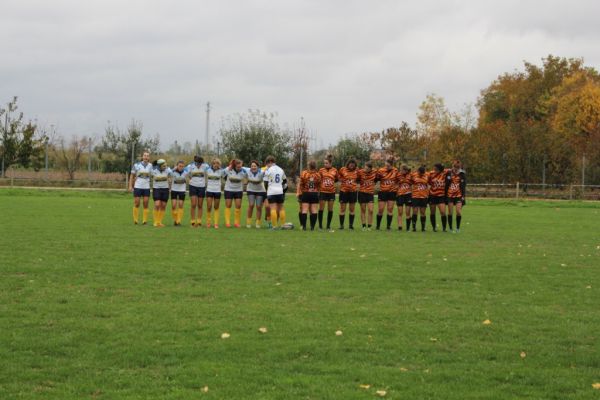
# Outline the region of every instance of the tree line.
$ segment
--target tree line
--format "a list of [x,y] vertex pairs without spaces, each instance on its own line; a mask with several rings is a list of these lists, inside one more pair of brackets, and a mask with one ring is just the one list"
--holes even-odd
[[[551,55],[542,59],[541,65],[525,62],[522,70],[502,74],[482,90],[475,102],[457,111],[449,111],[442,96],[429,93],[419,107],[415,126],[403,121],[397,126],[344,136],[328,148],[309,152],[311,136],[303,120],[292,127],[278,123],[276,114],[253,110],[229,116],[222,120],[215,143],[211,146],[175,142],[161,154],[173,159],[188,158],[199,152],[207,158],[218,156],[224,159],[239,158],[247,162],[253,159],[264,160],[268,154],[274,155],[282,166],[294,176],[307,162],[309,157],[319,160],[331,153],[334,165],[341,166],[351,157],[361,163],[371,159],[377,164],[390,155],[414,167],[423,164],[430,166],[437,162],[449,164],[453,159],[460,159],[468,172],[471,182],[491,183],[516,182],[558,184],[573,183],[600,184],[600,76],[594,68],[585,65],[582,59],[562,58]],[[91,155],[95,159],[95,169],[105,172],[128,172],[133,157],[146,148],[156,155],[160,153],[159,137],[144,138],[140,121],[133,121],[123,130],[109,122],[100,139],[74,137],[69,139],[49,134],[30,121],[25,123],[14,98],[5,109],[0,108],[0,117],[4,117],[0,146],[4,169],[13,164],[36,169],[42,168],[46,152],[50,153],[51,166],[67,171],[71,177]]]

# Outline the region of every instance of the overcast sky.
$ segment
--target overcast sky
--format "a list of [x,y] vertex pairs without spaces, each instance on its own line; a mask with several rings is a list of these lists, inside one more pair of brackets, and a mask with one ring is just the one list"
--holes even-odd
[[75,0],[0,1],[0,31],[2,54],[0,65],[0,102],[6,103],[16,94],[27,118],[36,118],[41,126],[57,125],[59,134],[100,136],[109,120],[124,128],[133,117],[143,122],[145,136],[159,133],[163,147],[174,141],[204,141],[206,101],[211,101],[211,132],[214,137],[223,117],[252,108],[278,113],[279,123],[297,124],[301,116],[318,138],[316,145],[327,144],[346,134],[377,130],[397,125],[403,120],[414,123],[419,105],[430,91],[444,97],[451,111],[476,101],[480,91],[500,74],[522,68],[523,60],[538,63],[543,56],[583,57],[587,65],[600,69],[600,3],[596,1],[404,1],[300,0],[258,1]]

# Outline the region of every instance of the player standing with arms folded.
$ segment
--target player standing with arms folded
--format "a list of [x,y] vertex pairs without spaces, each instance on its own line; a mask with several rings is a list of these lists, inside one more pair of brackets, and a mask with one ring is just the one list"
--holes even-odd
[[423,164],[417,171],[412,173],[411,177],[412,189],[412,202],[413,214],[412,216],[413,232],[416,232],[416,227],[417,217],[420,213],[421,231],[425,232],[426,218],[426,211],[429,193],[429,177]]
[[456,207],[456,229],[454,233],[460,232],[460,228],[462,217],[462,208],[466,203],[466,174],[462,167],[460,160],[454,160],[452,169],[447,173],[446,180],[446,190],[449,207],[448,220],[448,225],[451,231],[453,227],[452,219],[453,213],[453,208]]
[[246,190],[248,199],[248,207],[246,225],[247,228],[251,228],[253,211],[254,207],[256,207],[256,227],[257,229],[261,227],[262,210],[264,202],[266,198],[266,190],[264,186],[264,173],[261,169],[258,161],[254,160],[250,164],[250,168],[246,169],[247,179],[247,186]]
[[402,221],[403,215],[405,215],[406,221],[406,232],[410,231],[411,219],[412,194],[411,169],[405,163],[400,169],[397,178],[398,186],[396,202],[398,211],[398,230],[402,230]]
[[267,198],[270,208],[272,229],[276,229],[279,221],[279,226],[283,226],[285,222],[285,212],[284,208],[285,192],[287,189],[287,179],[284,171],[280,167],[276,165],[274,156],[268,156],[265,163],[267,167],[264,177],[267,193]]
[[209,167],[204,161],[204,159],[199,155],[194,155],[194,161],[187,166],[189,178],[189,189],[191,206],[190,211],[190,216],[191,220],[190,223],[191,227],[200,227],[202,224],[203,204],[206,193],[206,172]]
[[163,158],[156,161],[154,169],[152,170],[153,182],[153,196],[154,206],[153,215],[154,227],[164,227],[163,221],[169,196],[170,179],[172,172]]
[[446,232],[447,219],[446,212],[446,192],[445,188],[446,182],[446,176],[447,172],[442,164],[440,163],[434,165],[434,169],[429,172],[429,184],[430,188],[429,193],[430,222],[434,232],[437,232],[436,213],[436,208],[439,209],[443,231]]
[[142,161],[134,164],[131,171],[129,185],[129,191],[133,193],[134,200],[133,213],[133,218],[134,224],[138,224],[140,200],[143,199],[143,215],[142,224],[146,226],[148,218],[148,209],[150,193],[150,182],[152,174],[153,166],[149,161],[150,153],[146,151],[142,155]]
[[171,190],[172,217],[175,226],[181,226],[181,222],[184,214],[184,208],[183,208],[186,195],[186,179],[188,172],[184,167],[184,161],[178,161],[177,166],[172,170],[171,179],[172,177]]
[[241,216],[241,206],[243,195],[243,181],[248,177],[241,160],[233,159],[228,167],[223,170],[223,177],[226,179],[225,183],[224,194],[226,204],[225,215],[226,228],[232,227],[230,222],[232,201],[234,204],[234,228],[240,228]]
[[373,220],[374,198],[375,184],[377,173],[372,167],[372,163],[370,161],[366,163],[364,168],[358,171],[359,188],[358,199],[361,211],[361,221],[363,230],[370,230],[372,226]]
[[221,193],[223,170],[221,168],[221,162],[218,158],[212,159],[211,166],[206,171],[207,186],[206,187],[207,215],[207,228],[211,227],[212,222],[214,222],[214,228],[219,229],[219,209]]
[[308,169],[301,173],[299,185],[300,190],[301,206],[300,222],[303,230],[306,230],[307,220],[307,215],[310,210],[310,228],[313,232],[317,221],[317,214],[319,202],[319,188],[321,181],[321,175],[317,169],[316,161],[312,160],[308,163]]
[[352,230],[354,229],[353,225],[355,216],[355,207],[358,197],[357,187],[358,175],[357,164],[354,159],[347,160],[346,167],[342,167],[339,171],[340,191],[339,197],[340,207],[339,219],[340,223],[340,229],[343,231],[344,227],[346,208],[347,204],[349,208],[349,229]]
[[318,215],[319,229],[323,229],[323,215],[325,207],[327,203],[327,224],[326,229],[331,231],[331,223],[333,216],[333,209],[335,198],[336,188],[335,184],[338,179],[338,170],[332,166],[332,156],[328,155],[324,161],[324,167],[319,170],[321,177],[321,183],[319,189],[319,208]]
[[378,195],[378,207],[377,224],[376,229],[380,230],[381,223],[383,216],[383,210],[387,207],[387,230],[391,230],[391,225],[393,218],[393,213],[396,197],[396,184],[398,171],[393,165],[395,161],[393,157],[388,157],[385,166],[379,169],[377,173],[377,179],[380,183],[380,189]]

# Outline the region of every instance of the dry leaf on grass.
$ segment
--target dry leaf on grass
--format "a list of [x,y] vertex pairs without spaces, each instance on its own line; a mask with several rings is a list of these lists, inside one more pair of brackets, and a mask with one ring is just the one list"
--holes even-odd
[[336,336],[342,336],[343,334],[344,333],[340,330],[337,330],[335,333]]
[[201,388],[201,391],[205,393],[207,393],[209,390],[208,386],[205,386]]
[[221,337],[222,339],[226,339],[230,338],[230,334],[226,332],[222,333]]
[[268,332],[268,329],[265,327],[260,327],[258,330],[259,332],[264,334]]
[[592,386],[594,389],[599,390],[600,390],[600,382],[595,382],[597,383],[593,383]]
[[382,397],[386,396],[387,392],[384,390],[380,390],[376,391],[376,394],[381,397]]
[[361,384],[359,386],[361,389],[365,389],[366,390],[370,388],[372,386],[368,384]]
[[484,326],[485,325],[490,325],[493,323],[488,319],[487,319],[482,322]]
[[520,353],[520,357],[523,359],[526,358],[527,355],[525,351],[521,351]]

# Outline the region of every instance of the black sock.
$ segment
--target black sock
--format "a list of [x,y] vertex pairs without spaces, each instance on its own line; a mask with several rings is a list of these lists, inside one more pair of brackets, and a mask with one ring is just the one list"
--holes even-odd
[[415,230],[416,230],[416,225],[418,217],[416,214],[413,214],[412,217],[412,229]]
[[301,214],[302,216],[302,211],[299,211],[298,214],[299,221],[302,223],[302,219]]
[[431,225],[434,230],[436,229],[436,214],[430,214],[430,221]]
[[422,231],[425,231],[426,220],[426,216],[421,216],[420,219]]
[[300,213],[300,223],[303,229],[306,229],[307,216],[308,215],[304,213]]
[[327,218],[327,229],[330,229],[331,225],[331,223],[333,216],[333,211],[328,211]]
[[355,216],[354,214],[350,214],[349,219],[349,226],[352,230],[354,221]]
[[366,228],[366,224],[363,223],[362,226],[364,228]]
[[310,224],[311,230],[314,230],[317,220],[317,214],[315,213],[311,213],[310,216]]
[[373,226],[370,224],[368,224],[367,227],[370,228]]
[[453,228],[453,216],[454,215],[450,214],[447,216],[448,220],[448,226],[451,231]]
[[447,216],[443,215],[441,217],[442,227],[444,231],[446,230],[447,220]]
[[322,226],[323,220],[323,210],[319,210],[318,212],[318,216],[319,228],[321,229],[324,227]]
[[339,216],[340,228],[342,228],[343,230],[345,219],[345,214],[340,214]]
[[411,218],[409,217],[410,218],[406,218],[406,229],[407,231],[410,230],[411,224]]
[[377,222],[376,229],[380,229],[381,222],[383,217],[383,215],[379,215],[378,213],[377,218]]
[[460,228],[462,216],[461,215],[457,215],[456,218],[456,227],[458,231]]
[[386,217],[387,217],[387,221],[386,219],[387,224],[387,228],[388,230],[391,229],[391,224],[393,219],[393,215],[388,214]]

